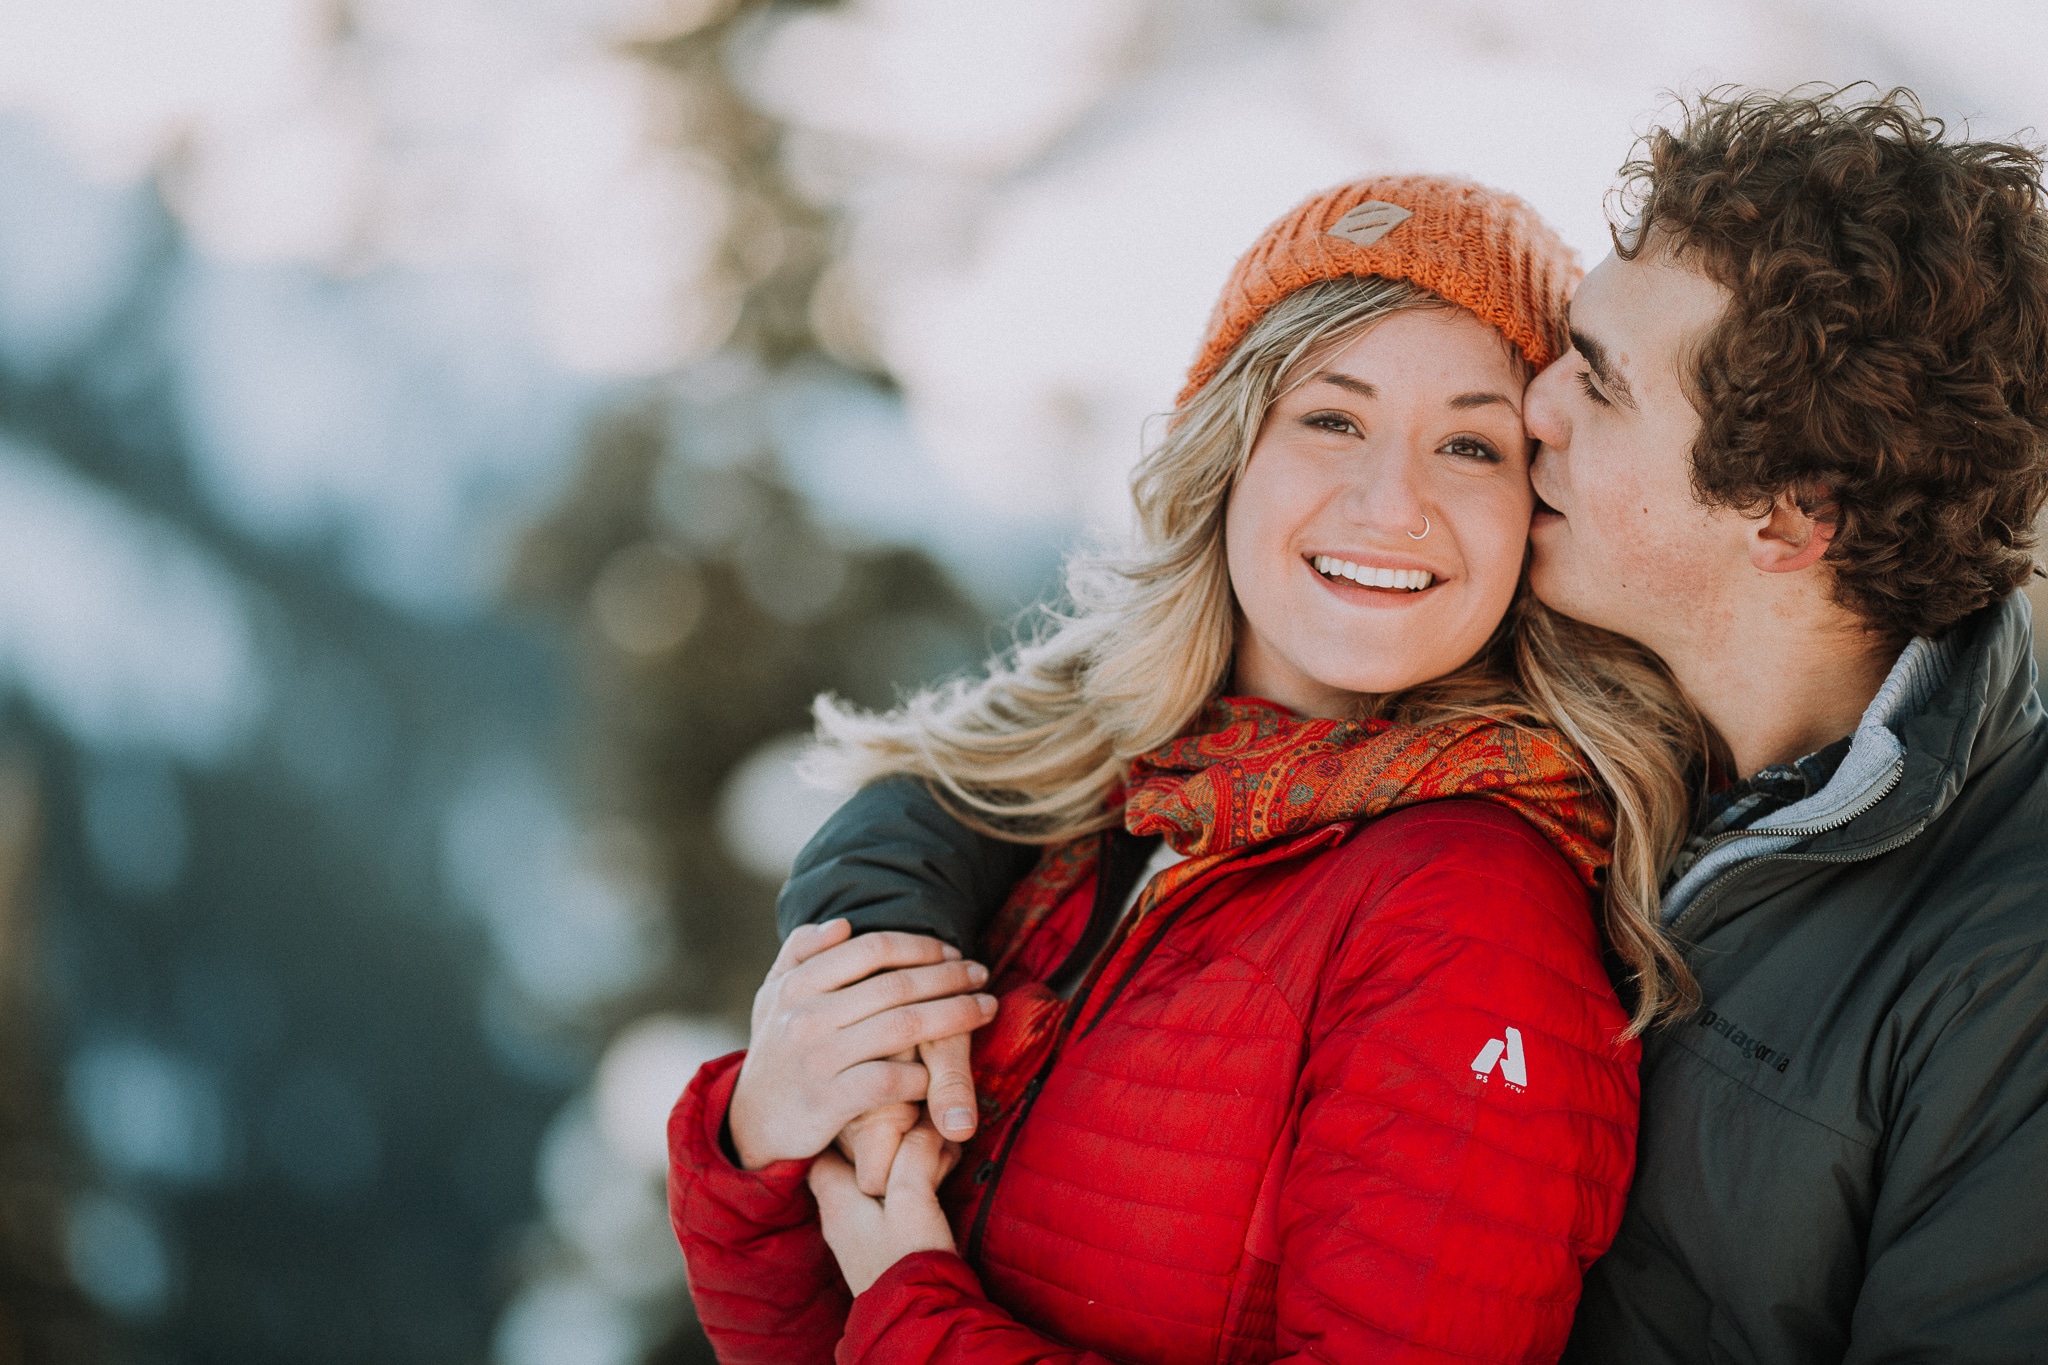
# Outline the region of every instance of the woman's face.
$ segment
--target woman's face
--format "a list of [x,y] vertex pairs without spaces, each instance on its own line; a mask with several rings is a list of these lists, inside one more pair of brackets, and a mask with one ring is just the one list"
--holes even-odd
[[1232,688],[1314,716],[1345,716],[1361,695],[1390,693],[1445,675],[1477,654],[1505,614],[1518,584],[1532,512],[1528,443],[1521,417],[1523,377],[1500,334],[1463,309],[1401,312],[1369,328],[1272,405],[1228,505],[1225,525],[1228,568],[1242,618]]

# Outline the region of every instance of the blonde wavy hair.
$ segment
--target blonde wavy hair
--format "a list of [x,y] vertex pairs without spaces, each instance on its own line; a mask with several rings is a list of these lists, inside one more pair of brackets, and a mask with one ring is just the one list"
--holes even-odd
[[[886,714],[863,713],[825,695],[814,706],[819,744],[806,764],[814,778],[851,788],[893,773],[925,777],[963,821],[987,834],[1022,842],[1055,843],[1118,825],[1122,810],[1107,799],[1133,758],[1178,737],[1229,681],[1239,624],[1223,541],[1226,505],[1272,403],[1373,325],[1397,313],[1456,306],[1408,282],[1368,276],[1318,282],[1282,299],[1244,336],[1215,376],[1170,417],[1163,438],[1133,474],[1136,530],[1128,550],[1082,553],[1068,561],[1065,608],[1048,607],[1036,632],[991,663],[987,673],[922,691]],[[1607,937],[1632,977],[1637,1001],[1628,1033],[1697,1004],[1699,990],[1658,921],[1661,873],[1684,837],[1700,784],[1709,731],[1658,662],[1633,641],[1559,616],[1531,596],[1525,578],[1500,626],[1475,658],[1445,677],[1361,702],[1360,714],[1420,725],[1473,716],[1553,729],[1569,738],[1612,807],[1617,830],[1602,890]]]

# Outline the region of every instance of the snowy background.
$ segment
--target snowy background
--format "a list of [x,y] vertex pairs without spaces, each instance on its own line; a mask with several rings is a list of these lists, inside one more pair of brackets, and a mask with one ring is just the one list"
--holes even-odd
[[[872,700],[971,663],[1080,536],[1115,534],[1147,418],[1165,408],[1228,265],[1261,227],[1310,190],[1371,170],[1454,170],[1523,193],[1594,263],[1614,170],[1675,89],[1861,80],[1914,86],[1934,111],[2003,137],[2048,118],[2048,10],[2014,3],[1241,0],[851,0],[838,6],[681,0],[0,0],[0,888],[0,958],[33,1046],[12,1061],[19,1113],[0,1115],[0,1189],[42,1211],[44,1242],[5,1249],[39,1288],[0,1315],[45,1323],[76,1360],[477,1360],[534,1365],[700,1360],[659,1200],[663,1114],[693,1067],[739,1039],[774,884],[829,803],[788,775],[805,692],[825,685]],[[787,661],[782,691],[730,668],[733,655]]]

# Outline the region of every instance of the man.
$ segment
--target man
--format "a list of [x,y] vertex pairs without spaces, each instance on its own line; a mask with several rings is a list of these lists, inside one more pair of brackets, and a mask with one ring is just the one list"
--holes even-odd
[[[1621,1235],[1588,1277],[1568,1358],[1600,1362],[2027,1360],[2048,1354],[2048,726],[2036,697],[2024,582],[2048,482],[2048,232],[2034,153],[1951,139],[1902,93],[1873,100],[1746,95],[1697,101],[1626,170],[1637,209],[1614,255],[1589,275],[1572,303],[1572,350],[1535,380],[1526,402],[1540,506],[1532,532],[1532,586],[1558,610],[1641,641],[1662,658],[1723,744],[1722,771],[1669,875],[1663,917],[1703,990],[1703,1008],[1646,1035],[1638,1169]],[[1030,856],[953,825],[918,784],[868,788],[807,849],[779,907],[784,927],[829,919],[937,934],[963,946]],[[959,1040],[931,1064],[934,1120],[952,1137],[972,1127]],[[871,1130],[847,1138],[878,1182],[894,1133]]]
[[1755,96],[1697,103],[1626,172],[1640,202],[1620,250],[1585,279],[1570,309],[1574,349],[1532,384],[1524,411],[1538,441],[1531,586],[1559,611],[1636,638],[1658,654],[1728,748],[1734,784],[1712,795],[1668,882],[1662,913],[1704,992],[1701,1012],[1646,1036],[1638,1169],[1622,1233],[1588,1277],[1569,1358],[1603,1361],[2021,1360],[2048,1357],[2048,739],[2036,693],[2023,583],[2048,477],[2048,236],[2032,152],[1946,139],[1904,94],[1861,104]]

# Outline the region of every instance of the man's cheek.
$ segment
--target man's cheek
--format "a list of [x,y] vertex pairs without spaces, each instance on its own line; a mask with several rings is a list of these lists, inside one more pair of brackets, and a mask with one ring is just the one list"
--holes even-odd
[[1687,529],[1657,521],[1654,508],[1650,519],[1615,537],[1612,567],[1617,589],[1633,596],[1648,595],[1666,603],[1686,603],[1708,590],[1707,585],[1713,574],[1712,546],[1684,534]]

